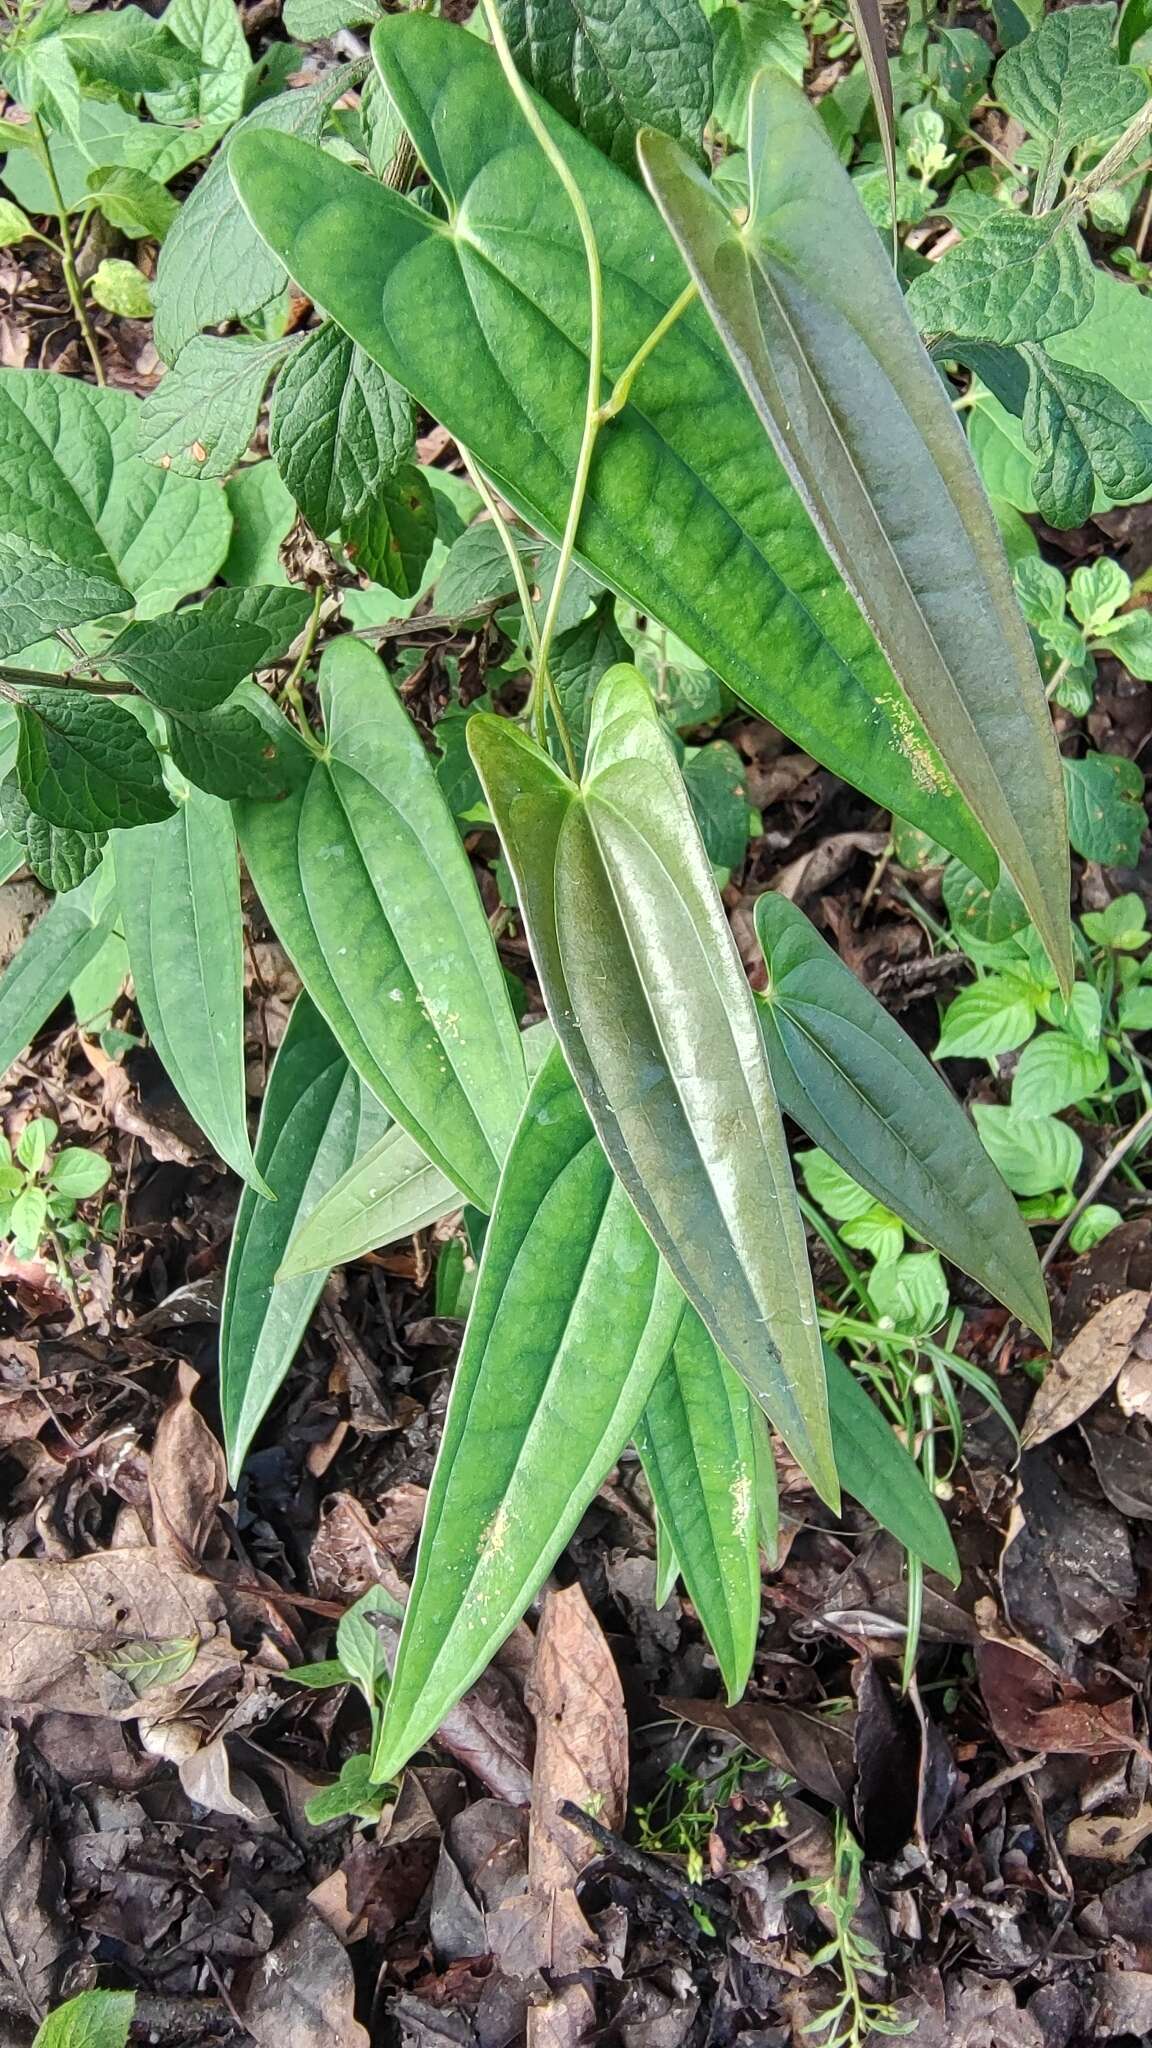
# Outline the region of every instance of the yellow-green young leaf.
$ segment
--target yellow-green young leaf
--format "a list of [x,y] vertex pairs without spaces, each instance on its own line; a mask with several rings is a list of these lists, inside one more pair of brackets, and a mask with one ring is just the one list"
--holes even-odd
[[328,741],[303,783],[279,804],[239,803],[235,810],[245,860],[272,924],[318,1008],[365,1083],[467,1198],[490,1210],[500,1169],[526,1090],[523,1054],[503,975],[466,854],[427,755],[379,660],[359,642],[346,637],[325,650],[319,677]]
[[69,1999],[48,2015],[35,2036],[32,2048],[126,2048],[136,2000],[136,1992],[93,1989]]
[[[535,531],[557,539],[568,510],[587,391],[588,284],[583,252],[568,198],[529,132],[491,49],[455,25],[409,12],[388,18],[374,31],[373,50],[390,92],[447,206],[447,222],[319,150],[288,137],[244,131],[230,147],[229,165],[250,217],[307,293],[382,367],[455,434]],[[911,703],[892,675],[790,485],[703,308],[690,306],[642,367],[629,403],[598,440],[578,539],[581,564],[669,630],[741,697],[821,761],[995,879],[989,848]],[[541,113],[583,190],[602,255],[605,307],[605,392],[684,288],[683,265],[644,191],[544,106]]]
[[611,1171],[558,1048],[545,1062],[534,1082],[510,1152],[488,1233],[428,1501],[414,1579],[372,1771],[377,1779],[394,1776],[486,1666],[533,1596],[628,1438],[676,1336],[684,1299]]
[[606,672],[593,699],[584,781],[577,789],[511,721],[479,713],[468,723],[469,744],[513,873],[548,1011],[612,1165],[718,1347],[751,1388],[817,1487],[832,1501],[837,1498],[812,1285],[786,1147],[751,996],[673,751],[642,676],[623,664]]
[[153,311],[152,289],[149,281],[136,265],[125,259],[103,258],[92,277],[89,289],[96,304],[117,315],[134,319],[148,319]]
[[[768,985],[758,1007],[773,1080],[782,1108],[848,1175],[1048,1340],[1051,1316],[1036,1253],[1014,1202],[957,1100],[915,1044],[818,935],[803,913],[777,893],[767,892],[756,901],[756,928],[768,971]],[[1028,1009],[1026,1036],[1033,1027],[1035,1013]]]
[[955,1584],[960,1580],[960,1568],[946,1519],[915,1462],[849,1368],[825,1346],[828,1392],[837,1465],[844,1490],[915,1556]]
[[721,1669],[730,1703],[742,1696],[750,1672],[758,1633],[761,1593],[757,1504],[757,1459],[753,1407],[746,1387],[723,1360],[699,1318],[688,1309],[672,1352],[653,1388],[636,1431],[636,1444],[659,1516],[688,1591]]
[[322,1271],[277,1284],[278,1269],[293,1231],[357,1156],[379,1136],[385,1113],[359,1080],[306,993],[299,996],[269,1077],[256,1144],[256,1168],[276,1199],[268,1201],[246,1186],[238,1208],[226,1273],[220,1335],[220,1401],[230,1472],[234,1482],[259,1424],[289,1370],[326,1276]]
[[752,86],[748,147],[752,194],[748,222],[738,228],[713,187],[667,137],[649,131],[638,145],[645,174],[761,419],[834,560],[968,803],[1014,877],[1063,977],[1072,981],[1067,842],[1059,759],[1032,645],[1015,597],[999,531],[940,378],[909,318],[896,277],[819,117],[800,88],[779,73],[763,72]]
[[115,834],[119,898],[136,1000],[145,1029],[179,1096],[218,1153],[240,1176],[262,1192],[268,1192],[255,1167],[247,1131],[244,1047],[244,966],[239,874],[234,826],[227,804],[194,788],[169,820],[128,834]]
[[32,233],[32,225],[24,211],[8,198],[0,196],[0,247],[7,247],[20,242]]

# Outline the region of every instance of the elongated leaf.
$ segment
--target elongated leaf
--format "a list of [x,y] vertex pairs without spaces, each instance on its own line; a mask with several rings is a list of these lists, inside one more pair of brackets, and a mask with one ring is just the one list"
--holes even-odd
[[377,1139],[385,1113],[361,1084],[306,993],[298,999],[270,1075],[256,1145],[256,1167],[276,1198],[268,1201],[246,1186],[238,1208],[226,1275],[220,1334],[220,1401],[231,1476],[235,1480],[256,1431],[289,1369],[325,1279],[324,1272],[276,1284],[276,1273],[293,1230],[360,1152]]
[[745,1379],[818,1487],[836,1499],[812,1286],[784,1139],[751,996],[672,749],[642,678],[634,668],[609,669],[594,696],[584,782],[579,790],[510,721],[479,713],[469,723],[469,743],[514,876],[549,1013],[609,1158],[674,1273],[726,1358]]
[[288,1246],[278,1277],[282,1280],[332,1269],[426,1227],[463,1204],[464,1197],[400,1125],[392,1123],[375,1144],[342,1176],[301,1223]]
[[414,1579],[373,1769],[376,1778],[393,1777],[477,1677],[533,1596],[629,1436],[676,1335],[684,1300],[611,1171],[558,1049],[537,1075],[511,1148],[486,1242],[427,1505]]
[[[587,386],[588,288],[583,252],[568,201],[529,133],[490,50],[454,26],[414,14],[389,18],[374,31],[373,50],[417,147],[449,205],[448,225],[355,170],[292,138],[249,132],[236,136],[229,161],[249,215],[295,277],[361,347],[467,446],[504,495],[546,537],[557,539],[567,513]],[[579,536],[579,558],[596,576],[669,628],[741,697],[819,759],[995,879],[989,851],[914,710],[886,666],[795,495],[702,308],[689,308],[644,366],[628,404],[599,440]],[[683,269],[644,192],[545,107],[541,111],[586,195],[603,260],[607,379],[617,376],[683,288]]]
[[465,853],[425,751],[376,656],[347,637],[328,648],[321,663],[321,697],[327,728],[325,758],[314,762],[306,781],[280,804],[240,804],[236,814],[245,858],[261,900],[303,981],[359,1075],[457,1187],[487,1210],[525,1092],[523,1055],[502,972]]
[[110,867],[102,867],[71,893],[56,898],[35,925],[0,978],[0,1074],[5,1073],[66,994],[75,978],[100,952],[116,913],[109,882]]
[[843,1488],[914,1555],[955,1584],[960,1580],[960,1567],[945,1517],[915,1463],[855,1376],[829,1347],[825,1347],[828,1393],[837,1464]]
[[738,228],[712,186],[666,137],[649,132],[639,144],[644,172],[780,457],[904,687],[983,827],[1015,879],[1055,961],[1071,981],[1067,846],[1058,752],[1031,641],[1016,601],[1000,535],[942,381],[911,325],[896,278],[819,117],[801,90],[780,73],[763,72],[752,87],[749,126],[751,201],[748,222]]
[[687,1311],[671,1355],[653,1387],[636,1432],[636,1443],[656,1506],[690,1596],[719,1663],[731,1704],[743,1694],[751,1668],[759,1628],[761,1588],[756,1498],[756,1450],[751,1399],[745,1387],[721,1357],[698,1316]]
[[768,988],[758,1007],[775,1088],[783,1110],[856,1181],[1049,1341],[1051,1323],[1045,1287],[1027,1227],[964,1112],[929,1061],[820,937],[804,914],[778,894],[769,891],[756,900],[756,928],[768,970]]
[[221,1157],[245,1180],[266,1194],[267,1187],[256,1170],[248,1137],[245,1089],[243,935],[235,833],[228,805],[193,788],[171,819],[128,835],[116,834],[118,891],[136,1000],[146,1031],[182,1101]]
[[884,153],[892,218],[894,225],[899,219],[896,185],[896,125],[891,73],[883,16],[878,0],[849,0],[849,7],[867,77]]

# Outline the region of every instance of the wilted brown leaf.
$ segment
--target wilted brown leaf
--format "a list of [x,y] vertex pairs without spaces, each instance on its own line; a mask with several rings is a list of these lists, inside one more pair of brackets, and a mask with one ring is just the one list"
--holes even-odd
[[224,1628],[224,1603],[214,1586],[149,1549],[127,1549],[95,1553],[69,1562],[13,1560],[0,1566],[0,1695],[15,1702],[84,1715],[107,1715],[120,1720],[157,1715],[208,1676],[240,1662]]
[[337,1936],[309,1906],[286,1935],[263,1959],[239,2014],[258,2048],[369,2048],[369,2033],[354,2017],[355,1984],[348,1956]]
[[1101,1813],[1079,1815],[1070,1822],[1064,1836],[1063,1849],[1065,1856],[1113,1863],[1119,1865],[1127,1863],[1152,1832],[1152,1806],[1145,1806],[1137,1814],[1129,1816]]
[[981,1692],[994,1731],[1000,1741],[1013,1748],[1057,1754],[1100,1754],[1142,1748],[1133,1732],[1133,1711],[1131,1695],[1089,1691],[1045,1658],[1021,1645],[986,1639],[976,1655]]
[[199,1385],[199,1377],[191,1367],[183,1363],[179,1369],[178,1394],[159,1420],[148,1470],[155,1546],[161,1553],[172,1557],[190,1571],[203,1557],[228,1480],[224,1452],[191,1400]]
[[0,1972],[9,1979],[31,2014],[39,2019],[56,1998],[67,1952],[71,1944],[62,1909],[63,1874],[48,1828],[47,1803],[30,1758],[23,1750],[24,1738],[13,1731],[0,1738]]
[[1134,1341],[1143,1326],[1152,1297],[1146,1290],[1132,1289],[1103,1304],[1055,1360],[1032,1403],[1022,1431],[1022,1448],[1032,1449],[1079,1419],[1107,1392],[1129,1359]]

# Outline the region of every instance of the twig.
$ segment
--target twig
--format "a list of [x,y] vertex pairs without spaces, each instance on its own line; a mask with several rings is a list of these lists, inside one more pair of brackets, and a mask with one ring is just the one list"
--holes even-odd
[[63,276],[70,303],[80,329],[92,366],[97,385],[104,387],[105,377],[75,261],[75,251],[68,219],[68,213],[51,155],[47,134],[40,116],[34,113],[33,120],[39,141],[38,153],[50,185],[60,230],[60,251]]
[[1130,1130],[1122,1136],[1108,1153],[1069,1215],[1060,1223],[1041,1259],[1041,1268],[1046,1271],[1077,1221],[1120,1163],[1152,1129],[1152,1107],[1144,1112]]
[[731,1917],[724,1906],[702,1887],[696,1885],[674,1866],[637,1849],[570,1800],[561,1800],[556,1808],[559,1816],[595,1842],[602,1855],[651,1884],[684,1900],[689,1904],[706,1903],[709,1914]]

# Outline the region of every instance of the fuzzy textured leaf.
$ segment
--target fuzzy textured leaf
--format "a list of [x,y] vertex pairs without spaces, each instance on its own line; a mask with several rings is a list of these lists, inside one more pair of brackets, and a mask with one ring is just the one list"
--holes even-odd
[[1059,361],[1042,349],[1030,347],[1023,350],[1029,365],[1029,386],[1022,421],[1024,442],[1037,461],[1031,484],[1037,507],[1048,523],[1063,530],[1082,524],[1092,513],[1097,481],[1113,502],[1131,502],[1152,493],[1152,425],[1143,411],[1106,378]]
[[348,520],[363,512],[377,488],[407,462],[414,444],[413,408],[408,395],[331,321],[310,334],[282,371],[275,388],[269,434],[270,453],[307,522],[322,539],[343,528]]
[[140,418],[140,451],[145,460],[182,476],[213,478],[229,475],[241,459],[254,436],[268,380],[296,345],[290,340],[262,343],[251,339],[198,336],[189,341],[144,404]]
[[709,26],[697,0],[499,0],[499,12],[519,71],[558,112],[631,176],[635,176],[635,135],[647,125],[674,136],[699,155],[712,95],[712,50]]
[[657,1244],[721,1351],[748,1384],[819,1489],[836,1498],[811,1278],[784,1138],[751,995],[672,748],[643,679],[633,667],[609,669],[595,693],[584,779],[578,790],[511,721],[480,713],[469,722],[469,744],[514,877],[549,1014],[609,1158]]
[[25,801],[51,824],[83,833],[152,823],[171,815],[173,805],[164,784],[159,756],[139,721],[117,701],[76,690],[21,686],[18,706],[19,736],[16,771]]
[[916,277],[907,293],[907,308],[922,332],[938,334],[950,331],[968,338],[1009,344],[1043,339],[1079,325],[1090,314],[1095,294],[1095,273],[1086,245],[1076,226],[1059,214],[1035,218],[1000,209],[975,233],[951,248],[928,270]]
[[684,1299],[613,1174],[558,1048],[549,1055],[534,1082],[513,1143],[488,1233],[426,1509],[414,1580],[373,1767],[375,1778],[393,1777],[474,1681],[521,1615],[628,1439],[675,1338]]
[[1093,140],[1106,141],[1135,116],[1149,95],[1142,73],[1119,62],[1112,44],[1117,10],[1111,5],[1079,5],[1049,14],[1032,34],[1002,56],[995,73],[995,92],[1000,104],[1035,136],[1045,139],[1054,164],[1062,165],[1075,146]]
[[106,659],[161,709],[178,713],[208,710],[222,703],[245,677],[281,658],[304,628],[311,608],[308,593],[299,589],[255,585],[240,589],[211,591],[202,604],[152,620],[132,623],[109,648]]

